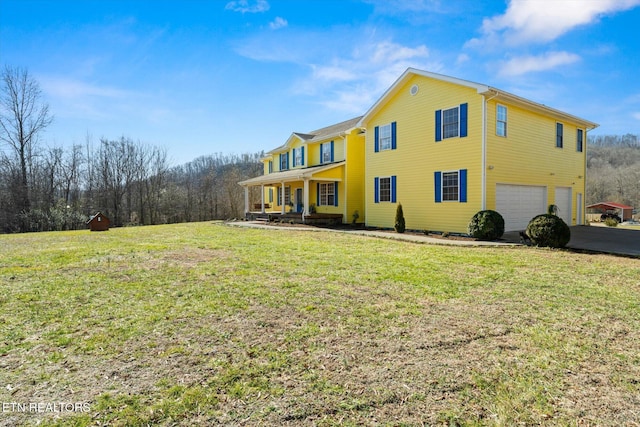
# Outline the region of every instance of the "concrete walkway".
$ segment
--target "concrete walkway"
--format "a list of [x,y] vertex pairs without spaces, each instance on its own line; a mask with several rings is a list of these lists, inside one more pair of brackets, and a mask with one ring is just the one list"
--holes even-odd
[[228,222],[227,225],[240,227],[296,231],[318,231],[331,232],[366,236],[418,243],[457,246],[487,247],[506,246],[519,246],[520,243],[506,240],[494,242],[490,241],[458,240],[452,239],[442,239],[414,233],[397,233],[390,231],[383,231],[356,229],[338,229],[315,227],[307,227],[301,226],[293,227],[273,225],[268,225],[263,222],[257,221],[240,221],[236,222]]

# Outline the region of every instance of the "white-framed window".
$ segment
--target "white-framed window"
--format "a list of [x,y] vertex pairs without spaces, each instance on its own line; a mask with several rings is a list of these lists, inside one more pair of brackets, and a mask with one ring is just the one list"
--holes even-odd
[[[285,188],[284,200],[284,204],[287,205],[290,203],[291,199],[291,189],[288,185]],[[282,200],[282,186],[278,186],[277,189],[277,197],[279,205],[281,206],[283,205]]]
[[281,153],[280,156],[280,170],[287,170],[288,168],[289,153]]
[[321,149],[322,155],[321,162],[324,163],[328,163],[332,162],[332,142],[327,142],[322,144],[321,145]]
[[379,129],[379,147],[380,151],[392,149],[392,128],[390,122],[389,124],[380,126]]
[[320,195],[319,196],[319,206],[335,206],[335,183],[331,182],[329,183],[320,183],[319,186]]
[[563,148],[563,124],[558,122],[557,124],[556,122],[556,147],[559,148]]
[[577,129],[577,138],[576,136],[577,142],[577,152],[583,152],[584,138],[584,133],[582,129]]
[[496,116],[496,135],[498,136],[507,137],[507,107],[502,105],[497,105]]
[[391,177],[379,177],[379,202],[391,202],[392,197],[391,196],[392,193],[391,188]]
[[442,201],[459,201],[459,171],[454,171],[450,172],[442,172]]
[[303,155],[303,151],[302,147],[298,147],[300,148],[295,148],[293,149],[294,163],[294,167],[304,165]]
[[442,135],[443,139],[455,137],[459,137],[459,106],[445,110],[442,110]]

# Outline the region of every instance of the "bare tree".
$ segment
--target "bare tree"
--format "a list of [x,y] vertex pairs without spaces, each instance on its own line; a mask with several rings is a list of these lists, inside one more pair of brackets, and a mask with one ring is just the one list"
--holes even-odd
[[31,200],[29,194],[28,168],[40,133],[50,125],[53,119],[49,112],[49,105],[42,100],[42,93],[36,80],[30,76],[26,69],[6,66],[1,75],[2,85],[0,95],[0,142],[7,145],[14,153],[19,164],[20,178],[19,186],[15,190],[17,198],[21,202],[17,209],[27,212],[30,208]]

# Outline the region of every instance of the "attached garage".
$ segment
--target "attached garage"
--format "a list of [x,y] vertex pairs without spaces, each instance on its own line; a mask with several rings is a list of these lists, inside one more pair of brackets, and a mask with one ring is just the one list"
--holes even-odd
[[502,184],[496,184],[496,209],[503,217],[505,221],[505,231],[516,231],[526,229],[529,222],[534,216],[547,212],[546,202],[547,198],[545,186],[533,186]]
[[569,187],[556,187],[555,194],[555,204],[558,208],[557,215],[568,225],[572,225],[572,212],[571,207],[572,203],[572,189]]

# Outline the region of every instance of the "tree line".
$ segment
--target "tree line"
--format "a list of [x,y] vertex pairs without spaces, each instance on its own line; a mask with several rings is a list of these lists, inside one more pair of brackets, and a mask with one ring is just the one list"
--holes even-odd
[[89,217],[99,211],[103,212],[115,226],[156,224],[242,217],[244,209],[244,190],[236,182],[258,175],[262,172],[261,153],[236,155],[219,153],[201,157],[181,166],[172,166],[165,149],[123,137],[114,140],[102,138],[95,144],[88,135],[86,143],[65,147],[49,147],[41,142],[42,133],[52,122],[53,118],[37,83],[26,70],[7,66],[2,70],[0,100],[0,233],[59,230],[85,228]]
[[603,202],[616,202],[635,207],[640,209],[640,136],[627,134],[625,135],[606,135],[589,137],[587,155],[587,190],[586,201],[587,205]]

